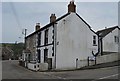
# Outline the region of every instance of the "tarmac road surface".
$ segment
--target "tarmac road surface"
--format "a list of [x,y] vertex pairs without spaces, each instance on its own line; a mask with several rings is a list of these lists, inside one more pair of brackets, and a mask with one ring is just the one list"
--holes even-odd
[[17,61],[10,60],[12,61],[2,61],[2,79],[62,79],[66,80],[75,79],[91,79],[91,81],[99,81],[103,79],[118,79],[118,66],[104,68],[94,69],[81,70],[69,71],[53,72],[35,72],[27,69],[23,67],[18,65],[18,61],[16,60]]

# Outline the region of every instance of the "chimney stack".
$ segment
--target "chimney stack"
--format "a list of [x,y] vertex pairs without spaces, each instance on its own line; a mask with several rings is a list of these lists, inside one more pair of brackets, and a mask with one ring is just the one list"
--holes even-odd
[[56,21],[56,18],[55,14],[51,14],[50,19],[50,23]]
[[36,31],[40,29],[40,23],[36,23],[35,29]]
[[76,5],[74,4],[74,0],[70,1],[70,2],[68,6],[68,12],[76,12]]

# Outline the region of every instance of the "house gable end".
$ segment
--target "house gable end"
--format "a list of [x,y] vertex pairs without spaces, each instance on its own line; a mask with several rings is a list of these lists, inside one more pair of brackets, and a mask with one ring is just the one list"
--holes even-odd
[[81,17],[79,17],[81,16],[76,13],[77,16],[88,26],[91,31],[97,35],[99,35],[94,31],[92,30],[90,25]]

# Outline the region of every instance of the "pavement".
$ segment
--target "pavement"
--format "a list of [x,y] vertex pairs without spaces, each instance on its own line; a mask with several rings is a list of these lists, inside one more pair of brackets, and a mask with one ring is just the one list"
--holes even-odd
[[104,68],[116,66],[120,66],[120,60],[118,61],[117,61],[106,63],[98,64],[94,65],[81,68],[80,67],[81,70],[88,69],[93,69]]
[[18,65],[18,61],[14,61],[12,60],[10,61],[3,61],[2,64],[2,78],[3,80],[1,81],[7,81],[5,80],[11,81],[15,81],[13,80],[18,81],[16,80],[21,81],[40,81],[42,78],[42,81],[47,80],[55,81],[53,80],[58,81],[64,81],[62,80],[69,81],[75,81],[73,80],[78,81],[101,81],[101,80],[103,81],[105,79],[109,79],[109,81],[117,81],[118,79],[118,68],[120,68],[120,66],[115,66],[102,68],[92,69],[76,70],[72,71],[68,71],[54,72],[35,72],[27,69],[23,67]]

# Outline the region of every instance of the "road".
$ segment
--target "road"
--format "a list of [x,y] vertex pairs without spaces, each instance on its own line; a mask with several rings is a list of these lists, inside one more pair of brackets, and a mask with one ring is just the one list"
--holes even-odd
[[2,64],[2,78],[5,79],[62,79],[66,80],[75,79],[92,79],[92,81],[100,81],[102,79],[118,79],[118,66],[105,68],[97,69],[82,70],[70,71],[53,72],[35,72],[27,69],[23,67],[18,65],[18,61],[3,61]]

